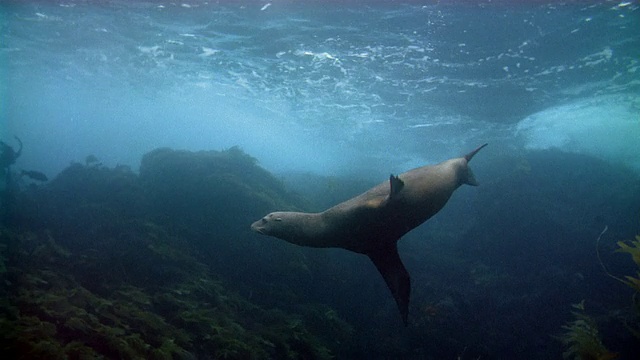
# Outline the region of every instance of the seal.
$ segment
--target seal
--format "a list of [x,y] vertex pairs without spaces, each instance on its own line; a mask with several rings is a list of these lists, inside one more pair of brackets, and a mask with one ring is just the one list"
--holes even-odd
[[251,229],[258,233],[278,238],[297,245],[322,248],[336,247],[367,255],[372,261],[384,279],[396,302],[402,317],[403,323],[407,325],[409,299],[410,295],[410,277],[398,254],[397,243],[401,237],[433,216],[443,208],[455,190],[463,184],[477,186],[478,184],[468,164],[475,154],[488,144],[484,144],[463,157],[450,159],[435,165],[419,167],[396,176],[391,175],[388,182],[384,182],[359,195],[319,213],[289,212],[272,212],[251,225]]

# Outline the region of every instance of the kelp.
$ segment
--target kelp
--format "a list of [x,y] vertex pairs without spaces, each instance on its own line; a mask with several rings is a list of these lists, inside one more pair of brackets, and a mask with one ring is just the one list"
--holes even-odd
[[640,262],[640,235],[636,235],[634,240],[629,241],[629,243],[622,241],[617,242],[618,248],[616,251],[630,254],[634,263],[635,263],[638,268],[635,276],[626,275],[624,279],[615,276],[611,276],[630,287],[634,292],[632,299],[633,304],[636,314],[636,319],[625,319],[625,326],[636,338],[640,340]]
[[637,292],[640,292],[640,235],[636,235],[635,240],[631,240],[629,245],[623,241],[616,242],[620,249],[616,251],[630,254],[634,262],[638,267],[635,277],[627,275],[624,280],[620,280]]
[[[581,303],[572,305],[574,320],[563,327],[566,331],[560,338],[567,348],[563,355],[566,358],[581,359],[614,359],[619,356],[615,353],[611,352],[604,347],[594,319],[585,313],[584,299]],[[632,299],[636,312],[636,316],[634,320],[633,315],[627,315],[622,318],[624,325],[635,337],[640,339],[640,330],[637,326],[637,317],[640,316],[640,304],[638,301],[638,295],[640,292],[640,271],[638,271],[635,277],[627,275],[623,278],[612,274],[604,264],[600,255],[599,246],[602,237],[607,231],[609,227],[605,227],[596,240],[596,254],[601,267],[608,276],[630,287],[634,292]],[[617,242],[618,247],[617,252],[627,253],[631,255],[633,262],[637,265],[640,270],[640,235],[636,235],[635,240],[631,240],[629,243],[622,241]]]
[[571,305],[575,311],[572,311],[574,319],[563,326],[565,333],[559,337],[566,347],[562,357],[566,359],[585,360],[608,360],[617,358],[618,355],[609,351],[602,343],[596,322],[589,316],[585,314],[584,299],[581,303]]

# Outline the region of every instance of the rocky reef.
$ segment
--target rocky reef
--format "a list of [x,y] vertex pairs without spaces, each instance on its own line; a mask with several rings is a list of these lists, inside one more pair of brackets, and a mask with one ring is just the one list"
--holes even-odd
[[[397,317],[397,310],[374,266],[363,256],[336,249],[308,249],[258,236],[250,231],[249,224],[271,210],[321,210],[371,187],[368,180],[300,174],[272,175],[240,149],[192,152],[162,148],[144,154],[138,173],[125,166],[105,167],[93,156],[67,167],[49,182],[21,183],[22,176],[11,176],[0,197],[0,348],[13,359],[85,359],[92,358],[151,359],[310,359],[355,358],[457,359],[544,358],[632,358],[639,352],[638,269],[639,240],[620,242],[638,233],[640,206],[640,182],[636,173],[592,158],[553,151],[514,153],[478,161],[474,168],[481,187],[461,189],[440,214],[399,241],[399,253],[411,271],[413,287],[409,326],[405,329]],[[594,240],[606,225],[609,229],[598,243]]]
[[0,229],[2,242],[0,268],[2,299],[0,322],[3,352],[16,359],[116,358],[127,359],[329,359],[337,344],[348,343],[352,329],[324,304],[306,304],[292,312],[256,305],[240,294],[214,271],[216,264],[231,265],[223,256],[242,252],[241,247],[230,251],[227,246],[254,216],[276,206],[295,207],[296,197],[287,193],[278,180],[256,165],[254,160],[236,147],[226,151],[192,152],[159,149],[144,156],[139,176],[126,167],[107,168],[94,161],[69,166],[47,185],[11,194],[18,205],[9,222]]

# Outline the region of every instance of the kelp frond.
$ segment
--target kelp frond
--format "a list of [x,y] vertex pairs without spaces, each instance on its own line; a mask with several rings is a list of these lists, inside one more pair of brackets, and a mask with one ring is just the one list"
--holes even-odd
[[621,248],[616,251],[622,252],[626,252],[632,255],[633,260],[640,268],[640,235],[636,235],[634,240],[631,241],[631,245],[629,245],[623,241],[619,241],[617,244]]
[[578,311],[572,311],[575,320],[568,322],[563,328],[566,332],[560,336],[560,339],[567,348],[562,357],[566,359],[583,360],[608,360],[617,358],[617,354],[611,352],[602,344],[595,320],[584,313],[584,300],[578,304],[573,304],[572,307]]
[[[623,252],[628,253],[632,256],[632,259],[640,269],[640,235],[636,235],[635,240],[632,240],[629,244],[623,241],[616,242],[620,248],[615,251],[619,252]],[[638,271],[635,277],[631,276],[625,276],[625,279],[620,279],[621,281],[629,286],[636,291],[640,293],[640,271]]]

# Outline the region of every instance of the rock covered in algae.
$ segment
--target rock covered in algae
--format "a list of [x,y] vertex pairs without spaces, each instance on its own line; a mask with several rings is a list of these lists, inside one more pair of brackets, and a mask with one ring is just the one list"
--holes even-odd
[[[126,167],[108,168],[92,162],[71,165],[46,186],[20,194],[19,219],[12,226],[0,229],[2,244],[1,252],[4,266],[0,287],[7,300],[0,303],[0,327],[4,335],[0,345],[13,358],[51,358],[193,359],[200,358],[227,359],[327,359],[350,335],[350,327],[327,309],[321,317],[312,306],[302,306],[294,313],[261,307],[229,289],[228,282],[213,271],[212,263],[224,263],[222,246],[225,237],[241,238],[229,230],[244,227],[243,220],[274,206],[295,207],[296,197],[288,194],[278,180],[256,165],[254,160],[238,149],[196,153],[160,149],[145,155],[139,176]],[[195,237],[206,227],[220,229],[212,236],[202,236],[202,243]],[[211,263],[203,262],[201,243],[211,248]],[[334,335],[324,331],[331,328],[342,329]]]

